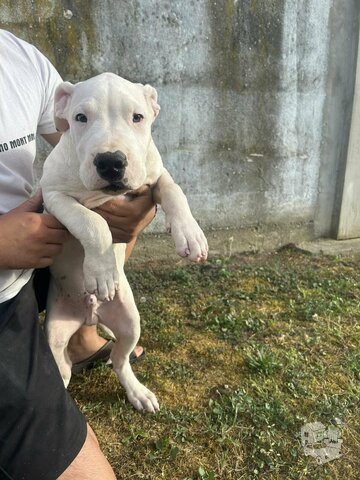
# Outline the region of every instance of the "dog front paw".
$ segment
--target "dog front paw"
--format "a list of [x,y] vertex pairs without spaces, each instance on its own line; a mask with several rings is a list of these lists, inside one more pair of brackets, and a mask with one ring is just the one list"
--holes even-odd
[[116,264],[115,257],[112,259],[102,257],[95,263],[93,259],[87,260],[85,256],[84,265],[84,273],[85,289],[87,293],[95,295],[99,301],[111,300],[115,297],[116,291],[119,287],[119,276]]
[[184,221],[174,220],[169,223],[169,228],[175,243],[177,253],[182,257],[186,257],[190,260],[196,262],[206,261],[208,254],[208,245],[207,240],[203,232],[194,218],[190,217]]
[[154,413],[160,409],[158,401],[155,395],[148,389],[144,385],[140,384],[134,389],[127,391],[127,397],[130,402],[137,410],[141,411],[145,411],[149,412]]

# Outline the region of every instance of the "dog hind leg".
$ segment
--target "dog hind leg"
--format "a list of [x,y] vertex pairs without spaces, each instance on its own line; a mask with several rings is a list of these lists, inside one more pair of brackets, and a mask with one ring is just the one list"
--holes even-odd
[[100,322],[106,325],[114,333],[116,340],[111,353],[111,357],[113,368],[126,392],[129,402],[138,410],[145,410],[151,412],[159,411],[159,405],[156,396],[142,384],[139,382],[134,373],[129,362],[129,356],[136,345],[140,335],[140,317],[133,296],[130,286],[123,272],[120,281],[120,289],[117,293],[113,301],[103,303],[98,311]]
[[67,348],[69,340],[73,334],[77,331],[84,322],[85,318],[85,305],[84,301],[71,301],[58,293],[52,281],[50,284],[45,326],[45,330],[48,341],[66,388],[70,381],[72,363],[68,354]]

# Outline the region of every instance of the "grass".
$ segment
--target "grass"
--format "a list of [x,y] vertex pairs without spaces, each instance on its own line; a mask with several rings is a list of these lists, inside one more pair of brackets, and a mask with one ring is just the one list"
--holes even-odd
[[[142,343],[147,349],[146,361],[135,367],[138,378],[156,393],[161,402],[161,411],[155,415],[137,413],[129,404],[113,372],[104,366],[73,379],[69,389],[96,432],[102,447],[120,479],[228,480],[257,479],[357,479],[360,471],[360,264],[357,258],[337,258],[310,256],[291,247],[271,254],[234,256],[230,258],[213,258],[204,265],[173,264],[167,263],[133,268],[128,274],[142,318]],[[342,421],[342,458],[318,466],[313,458],[305,456],[301,445],[300,430],[305,423],[319,421],[329,426],[336,417]]]

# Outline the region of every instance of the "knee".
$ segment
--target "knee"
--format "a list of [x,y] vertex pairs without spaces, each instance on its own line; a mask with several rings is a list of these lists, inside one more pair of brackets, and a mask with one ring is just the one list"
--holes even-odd
[[56,331],[56,332],[48,334],[47,337],[48,342],[51,349],[60,350],[64,350],[67,348],[69,340],[68,336],[61,335],[60,331]]
[[84,444],[78,455],[73,462],[63,474],[57,480],[72,480],[75,478],[82,478],[87,479],[100,478],[103,480],[117,480],[110,465],[101,451],[95,435],[90,426],[88,424],[87,436]]
[[130,328],[125,328],[121,331],[119,332],[120,338],[123,341],[130,343],[137,342],[140,336],[140,321],[136,322],[129,327]]
[[95,434],[93,430],[89,424],[87,424],[87,441],[91,442],[92,443],[97,447],[100,448],[99,443]]

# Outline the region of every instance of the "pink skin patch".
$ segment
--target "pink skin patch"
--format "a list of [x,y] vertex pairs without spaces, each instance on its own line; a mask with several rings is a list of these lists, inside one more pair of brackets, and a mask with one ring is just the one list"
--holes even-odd
[[85,300],[85,324],[90,326],[92,325],[96,325],[98,322],[98,317],[97,312],[98,302],[96,296],[93,294],[88,294],[90,295],[86,295]]

